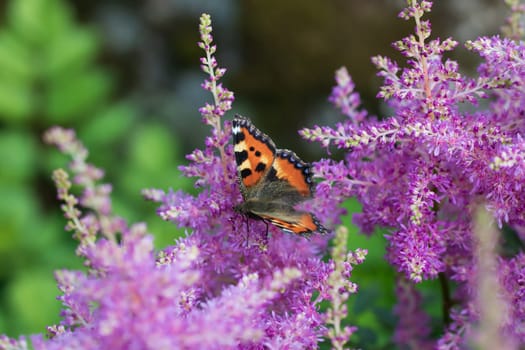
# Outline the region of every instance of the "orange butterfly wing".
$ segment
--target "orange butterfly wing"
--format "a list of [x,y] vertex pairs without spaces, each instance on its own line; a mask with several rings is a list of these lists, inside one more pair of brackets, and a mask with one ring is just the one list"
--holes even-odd
[[273,167],[276,171],[276,177],[281,180],[285,180],[304,197],[311,197],[313,188],[313,182],[311,176],[311,169],[310,165],[304,162],[292,151],[278,149],[275,160],[274,159]]
[[284,231],[300,235],[312,233],[313,232],[326,233],[327,231],[313,215],[309,213],[299,213],[300,215],[297,219],[292,222],[287,221],[274,217],[266,216],[260,216],[269,221],[276,226],[280,228]]
[[265,134],[261,132],[247,119],[237,115],[233,121],[232,131],[234,144],[234,150],[240,179],[243,185],[248,188],[254,186],[260,181],[270,168],[274,161],[275,155],[275,146],[272,140]]
[[237,206],[238,210],[252,217],[268,221],[285,231],[297,234],[307,234],[313,232],[325,233],[327,231],[312,214],[296,210],[295,206],[312,196],[313,188],[312,174],[310,165],[302,161],[294,152],[276,148],[272,140],[253,125],[249,119],[236,115],[233,121],[232,128],[235,155],[244,202]]

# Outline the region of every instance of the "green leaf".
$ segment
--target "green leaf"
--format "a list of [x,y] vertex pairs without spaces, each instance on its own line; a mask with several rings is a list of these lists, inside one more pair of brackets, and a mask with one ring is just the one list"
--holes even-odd
[[96,152],[96,148],[106,147],[113,143],[117,142],[121,138],[128,134],[132,124],[137,118],[137,111],[131,104],[123,102],[124,103],[115,104],[105,109],[85,122],[83,128],[79,132],[79,138],[84,141],[87,145],[94,145],[89,148]]
[[[130,216],[142,212],[142,216],[130,217],[131,220],[144,220],[143,213],[155,213],[156,204],[145,202],[139,195],[142,188],[191,188],[191,180],[183,177],[177,167],[180,162],[180,150],[176,139],[170,130],[160,125],[144,125],[135,130],[133,134],[129,135],[129,146],[125,148],[128,152],[121,160],[120,172],[119,177],[121,186],[115,189],[114,205],[117,212],[122,213],[122,207],[127,206]],[[184,230],[178,228],[171,223],[166,223],[154,214],[145,221],[152,227],[156,237],[155,245],[160,248],[168,244],[172,244],[174,240],[184,234]]]
[[0,80],[0,118],[8,122],[16,122],[28,120],[32,115],[34,108],[34,97],[30,88],[27,84],[20,82]]
[[51,123],[63,123],[74,118],[82,117],[89,113],[94,113],[96,109],[108,95],[111,88],[111,81],[108,75],[102,70],[91,69],[91,70],[77,75],[55,81],[51,84],[47,98],[47,106],[46,104],[47,113]]
[[0,81],[19,81],[28,82],[33,76],[34,71],[32,68],[30,54],[26,46],[21,43],[17,38],[13,36],[11,32],[3,30],[5,31],[0,32]]
[[173,134],[170,133],[169,130],[161,125],[151,125],[144,125],[137,129],[135,133],[131,139],[133,140],[130,145],[130,159],[133,164],[146,171],[154,172],[166,167],[167,164],[170,164],[174,161],[176,148]]
[[35,165],[37,158],[37,148],[35,136],[28,132],[11,130],[4,130],[0,132],[0,158],[2,161],[2,165],[0,168],[0,182],[4,184],[9,183],[18,184],[26,182],[34,176]]
[[[2,183],[0,186],[0,221],[2,224],[0,228],[0,261],[10,251],[17,251],[16,245],[18,245],[21,238],[20,233],[35,227],[32,226],[38,215],[38,210],[36,200],[33,192],[29,190],[28,186],[22,183],[18,184],[10,184]],[[0,265],[3,267],[8,267],[3,264]]]
[[8,13],[9,23],[19,36],[25,40],[34,44],[45,44],[55,36],[67,31],[71,24],[71,15],[69,7],[67,7],[65,2],[58,0],[17,0],[9,2]]
[[10,306],[12,317],[9,327],[12,332],[25,333],[31,333],[44,332],[46,326],[59,322],[60,303],[56,298],[59,292],[51,270],[36,268],[32,270],[26,270],[22,273],[16,275],[14,279],[8,286],[6,294],[8,302]]
[[44,68],[44,73],[48,78],[53,80],[53,76],[69,76],[85,68],[96,56],[98,48],[98,38],[93,31],[76,29],[71,29],[48,44],[47,50],[47,67]]
[[[155,237],[154,244],[157,249],[163,249],[170,245],[174,245],[175,241],[180,238],[185,236],[185,229],[177,227],[177,225],[172,222],[168,222],[163,220],[157,215],[149,215],[145,220],[148,226],[148,231],[152,233]],[[155,209],[153,205],[151,209],[151,213],[155,213]],[[153,204],[156,206],[159,204]]]
[[187,178],[182,177],[178,167],[181,162],[180,150],[175,136],[166,128],[160,125],[144,125],[136,130],[130,139],[130,143],[128,147],[129,155],[129,160],[122,169],[122,183],[128,193],[138,193],[141,189],[153,187],[166,189],[170,187],[172,188],[183,189],[191,187],[191,180]]

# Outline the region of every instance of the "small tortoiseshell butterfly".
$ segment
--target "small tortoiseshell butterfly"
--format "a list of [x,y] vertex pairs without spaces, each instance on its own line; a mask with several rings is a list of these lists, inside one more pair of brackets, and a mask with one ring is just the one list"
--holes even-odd
[[244,202],[236,206],[236,210],[252,218],[263,220],[269,222],[285,231],[301,235],[315,232],[326,233],[327,231],[311,213],[295,210],[296,205],[312,197],[314,186],[312,178],[311,165],[302,161],[293,151],[282,149],[277,149],[273,141],[265,134],[255,127],[249,119],[236,115],[233,120],[232,134],[240,187]]

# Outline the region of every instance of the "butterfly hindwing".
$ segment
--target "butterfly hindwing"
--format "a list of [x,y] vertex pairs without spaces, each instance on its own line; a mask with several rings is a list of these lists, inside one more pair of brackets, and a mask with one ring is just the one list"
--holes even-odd
[[277,151],[273,166],[276,172],[276,177],[281,180],[285,180],[304,197],[311,197],[313,189],[312,173],[310,164],[304,162],[292,151],[279,149]]
[[326,233],[326,230],[312,214],[308,213],[304,213],[298,212],[296,216],[292,218],[288,217],[287,216],[286,220],[275,216],[269,217],[262,216],[262,218],[267,220],[276,226],[287,232],[298,234],[306,234],[314,232]]
[[314,188],[310,163],[303,162],[293,151],[276,148],[272,140],[253,125],[249,119],[237,115],[233,121],[232,128],[235,156],[237,165],[239,180],[244,201],[235,208],[241,212],[251,217],[268,221],[285,231],[301,235],[317,231],[323,233],[328,232],[311,213],[306,212],[295,209],[294,207],[312,196]]

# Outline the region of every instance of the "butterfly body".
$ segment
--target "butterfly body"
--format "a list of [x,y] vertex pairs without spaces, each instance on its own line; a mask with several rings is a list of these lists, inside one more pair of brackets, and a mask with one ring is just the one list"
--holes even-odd
[[252,218],[268,221],[285,231],[298,234],[306,234],[314,232],[326,233],[326,230],[311,213],[306,212],[295,209],[296,205],[308,199],[312,198],[314,186],[310,164],[304,162],[292,151],[277,148],[271,139],[254,126],[249,119],[236,115],[233,121],[232,129],[235,155],[238,172],[239,184],[244,201],[236,206],[236,210]]

